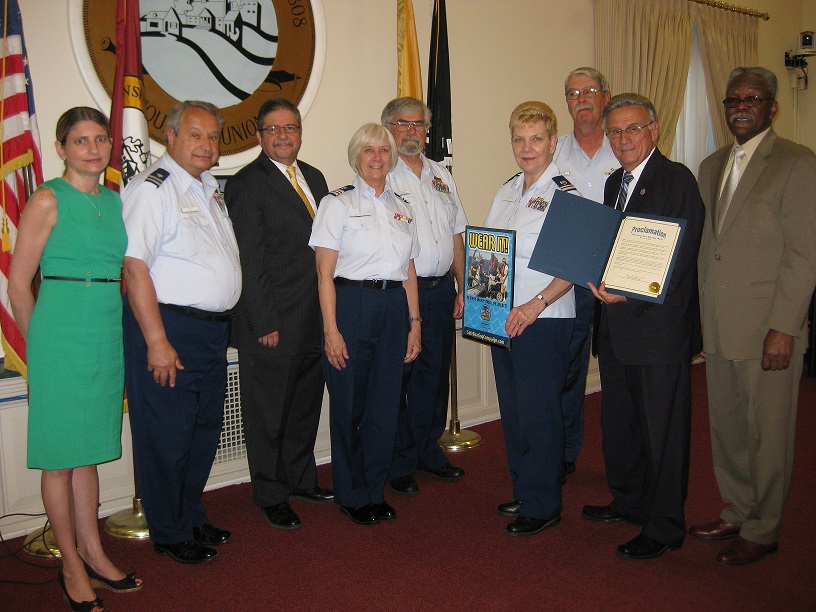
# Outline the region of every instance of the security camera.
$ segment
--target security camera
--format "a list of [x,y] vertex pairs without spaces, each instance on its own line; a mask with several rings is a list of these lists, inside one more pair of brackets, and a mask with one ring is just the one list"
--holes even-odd
[[816,43],[814,39],[814,31],[804,31],[799,33],[798,46],[795,56],[809,56],[816,55]]

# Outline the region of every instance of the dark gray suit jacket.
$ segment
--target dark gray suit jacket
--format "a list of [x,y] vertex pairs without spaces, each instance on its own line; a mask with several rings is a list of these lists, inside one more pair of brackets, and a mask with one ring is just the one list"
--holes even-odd
[[[275,331],[280,331],[280,342],[275,353],[289,355],[320,349],[321,345],[315,255],[308,243],[312,227],[312,220],[302,201],[288,179],[262,151],[258,158],[249,164],[228,181],[225,190],[225,197],[239,247],[243,279],[243,291],[233,319],[232,342],[240,350],[259,348],[258,339]],[[299,160],[298,165],[317,203],[329,192],[326,181],[321,171]]]
[[[629,298],[627,302],[603,307],[613,347],[620,362],[630,365],[683,363],[702,349],[697,281],[697,257],[703,228],[705,211],[695,178],[688,168],[663,156],[659,150],[655,150],[635,185],[630,186],[631,195],[625,213],[641,213],[686,219],[686,225],[664,304]],[[604,205],[615,207],[624,171],[622,167],[612,174],[606,182]]]

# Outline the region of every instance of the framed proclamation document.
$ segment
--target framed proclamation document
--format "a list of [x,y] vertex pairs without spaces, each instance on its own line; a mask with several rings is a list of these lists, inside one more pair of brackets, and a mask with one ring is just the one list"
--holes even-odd
[[505,324],[513,303],[514,258],[515,252],[515,231],[471,226],[467,226],[465,233],[465,283],[464,308],[462,336],[472,340],[509,349],[511,341],[505,330]]
[[610,292],[633,298],[663,303],[674,266],[685,226],[686,220],[641,214],[627,214],[573,194],[556,191],[529,263],[529,267],[584,287],[590,281],[597,287],[603,281]]

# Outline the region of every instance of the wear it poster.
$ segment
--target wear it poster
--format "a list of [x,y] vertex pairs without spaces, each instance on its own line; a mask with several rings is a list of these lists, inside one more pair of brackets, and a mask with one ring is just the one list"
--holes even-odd
[[515,250],[515,231],[471,226],[467,226],[465,234],[466,255],[465,268],[465,279],[466,285],[462,336],[466,338],[491,345],[510,348],[510,339],[505,330],[505,324],[513,303],[514,258]]

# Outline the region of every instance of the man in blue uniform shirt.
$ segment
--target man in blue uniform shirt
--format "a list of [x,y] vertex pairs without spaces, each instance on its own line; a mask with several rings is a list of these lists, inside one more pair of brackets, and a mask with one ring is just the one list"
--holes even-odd
[[240,297],[242,280],[237,244],[217,181],[208,171],[218,160],[222,121],[219,109],[209,103],[196,101],[179,103],[168,114],[166,124],[167,152],[158,161],[129,183],[123,194],[123,213],[129,241],[123,268],[127,289],[124,302],[124,338],[126,379],[135,463],[145,513],[155,550],[181,563],[200,563],[217,557],[217,551],[209,546],[227,543],[232,534],[210,524],[201,499],[220,438],[227,374],[226,351],[230,312]]
[[[559,137],[554,160],[563,176],[573,184],[584,197],[602,203],[604,187],[607,177],[620,166],[603,131],[603,110],[610,99],[609,85],[603,74],[591,67],[582,67],[571,71],[565,82],[565,95],[569,112],[573,120],[573,132]],[[566,386],[562,395],[562,411],[564,415],[565,435],[564,468],[567,475],[574,472],[577,458],[582,448],[584,433],[584,420],[583,409],[590,350],[590,334],[596,301],[588,288],[575,286],[576,318],[570,346],[570,367]]]
[[391,490],[404,495],[415,495],[420,490],[413,474],[416,470],[451,482],[464,477],[464,470],[450,464],[438,443],[445,428],[448,402],[450,362],[454,332],[454,318],[461,318],[463,306],[464,248],[463,234],[467,221],[452,175],[445,167],[422,154],[431,116],[427,106],[415,98],[401,97],[388,103],[382,113],[381,123],[394,137],[399,153],[397,165],[389,175],[389,184],[396,194],[410,205],[417,228],[421,250],[416,264],[420,309],[423,328],[421,353],[415,361],[406,365],[403,394],[393,460],[389,477]]

